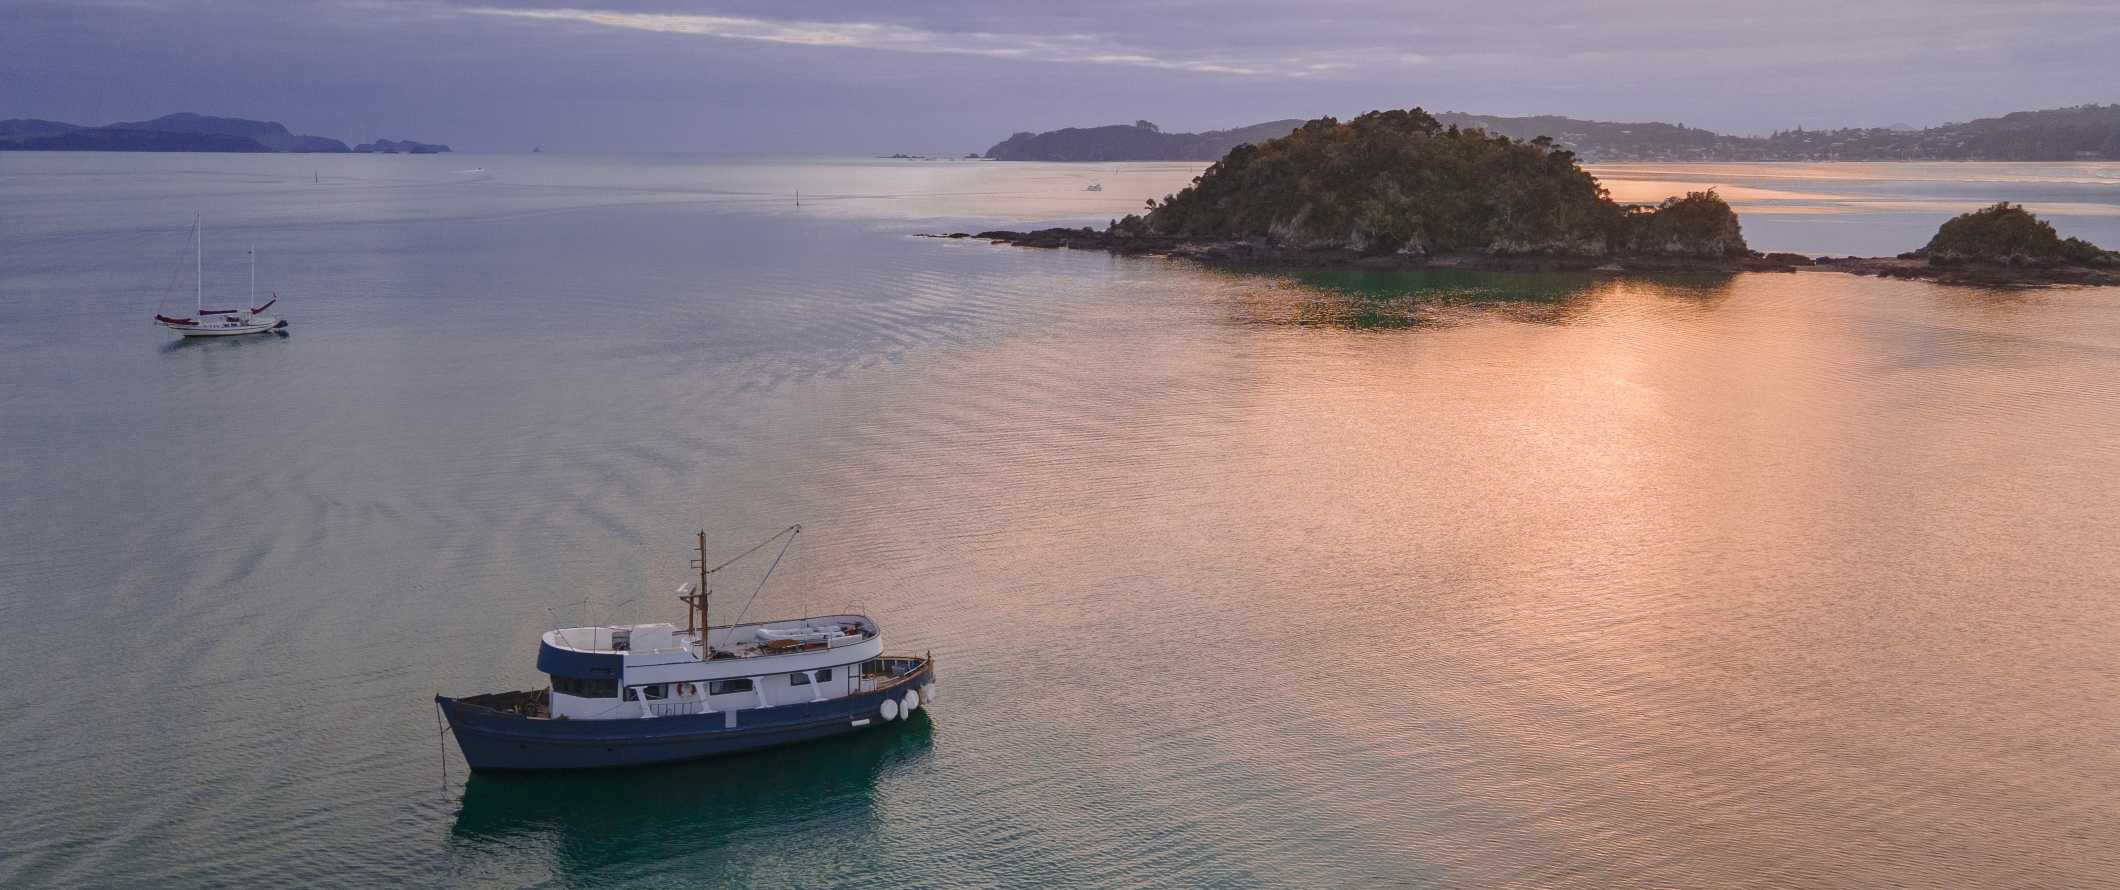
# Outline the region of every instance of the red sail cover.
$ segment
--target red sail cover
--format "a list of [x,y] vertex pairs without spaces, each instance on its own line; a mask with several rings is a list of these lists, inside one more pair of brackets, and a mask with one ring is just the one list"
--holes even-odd
[[197,325],[196,321],[190,319],[172,318],[157,314],[155,318],[158,322],[175,325]]
[[276,296],[272,299],[271,299],[265,304],[264,304],[249,311],[253,314],[261,313],[277,302]]
[[198,313],[203,316],[234,314],[241,310],[202,310]]

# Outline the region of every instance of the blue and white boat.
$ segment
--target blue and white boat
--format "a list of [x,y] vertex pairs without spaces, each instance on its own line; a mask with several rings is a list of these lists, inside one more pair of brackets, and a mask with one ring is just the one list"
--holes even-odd
[[668,763],[756,749],[881,727],[908,718],[934,700],[934,665],[930,655],[886,655],[880,627],[868,616],[853,613],[710,627],[702,534],[701,581],[679,587],[678,598],[687,605],[687,626],[667,623],[571,627],[542,634],[536,669],[550,678],[547,689],[435,698],[470,767],[477,771],[575,769]]

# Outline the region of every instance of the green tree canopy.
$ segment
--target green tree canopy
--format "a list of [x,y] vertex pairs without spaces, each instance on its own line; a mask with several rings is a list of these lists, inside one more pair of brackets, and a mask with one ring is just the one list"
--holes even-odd
[[2096,246],[2077,238],[2062,239],[2049,223],[2038,218],[2020,205],[2000,203],[1964,214],[1945,222],[1921,252],[1933,262],[1950,262],[1964,260],[1999,262],[2098,262],[2108,259],[2107,253]]
[[1543,254],[1600,255],[1639,248],[1655,252],[1720,255],[1746,252],[1734,213],[1713,192],[1698,193],[1640,214],[1617,205],[1569,151],[1555,149],[1547,138],[1519,141],[1473,129],[1445,128],[1422,109],[1372,111],[1344,123],[1329,117],[1309,121],[1285,137],[1236,147],[1177,194],[1150,204],[1146,219],[1121,221],[1123,229],[1193,239],[1269,238],[1297,246],[1342,248],[1365,252]]

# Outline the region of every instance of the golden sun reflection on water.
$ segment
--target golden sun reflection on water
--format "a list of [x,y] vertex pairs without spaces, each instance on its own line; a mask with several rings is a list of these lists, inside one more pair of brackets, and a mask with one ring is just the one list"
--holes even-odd
[[[1250,620],[1307,632],[1272,641],[1247,669],[1302,678],[1290,691],[1255,690],[1314,726],[1306,750],[1421,777],[1411,820],[1476,818],[1498,795],[1524,809],[1490,829],[1528,847],[1446,846],[1441,857],[1494,885],[1628,886],[1648,872],[1701,885],[1958,883],[2081,886],[2105,880],[2112,798],[2079,793],[2120,719],[2114,699],[2078,694],[2082,654],[2120,652],[2120,628],[2105,618],[2116,565],[2067,542],[2116,455],[2095,440],[2055,441],[2032,431],[2084,424],[2110,431],[2112,383],[2093,384],[2045,338],[2082,339],[2090,363],[2106,365],[2120,344],[2096,297],[2068,297],[2034,315],[1965,291],[1808,276],[1744,275],[1710,287],[1607,280],[1560,298],[1570,309],[1553,325],[1478,315],[1421,330],[1321,335],[1319,328],[1258,327],[1255,421],[1227,472],[1272,495],[1243,499],[1252,546],[1305,552]],[[1594,859],[1537,847],[1536,837],[1593,839]],[[1428,845],[1412,830],[1376,842]]]
[[[1713,188],[1734,206],[1741,216],[1840,217],[1852,215],[1903,214],[1948,217],[2002,198],[2022,203],[2046,217],[2120,218],[2120,177],[2114,164],[1988,164],[1966,163],[1902,164],[1825,163],[1733,164],[1643,164],[1592,164],[1588,168],[1621,203],[1654,204],[1668,197]],[[1962,192],[1971,189],[1986,191],[1992,199],[1969,198]],[[1918,194],[1925,187],[1939,191],[1933,198]],[[2079,199],[2054,197],[2056,187]],[[2083,195],[2105,200],[2080,200]]]
[[1615,200],[1624,203],[1654,204],[1666,198],[1711,188],[1734,205],[1742,206],[1766,201],[1787,202],[1799,201],[1821,204],[1846,200],[1848,196],[1817,192],[1795,191],[1732,184],[1728,182],[1708,182],[1662,179],[1637,179],[1612,177],[1600,179]]

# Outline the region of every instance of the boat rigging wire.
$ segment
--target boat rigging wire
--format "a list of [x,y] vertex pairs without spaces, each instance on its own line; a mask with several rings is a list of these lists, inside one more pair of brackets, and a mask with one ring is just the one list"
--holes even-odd
[[622,607],[640,598],[638,594],[627,599],[608,606],[604,608],[605,618],[605,624],[609,624],[612,616]]
[[791,533],[798,534],[803,530],[801,524],[795,524],[779,531],[732,558],[707,570],[704,574],[712,574],[741,560],[769,544],[783,535],[787,535]]
[[[181,256],[173,269],[170,281],[163,291],[156,307],[159,315],[167,306],[167,298],[176,293],[177,280],[181,275],[182,267]],[[192,227],[187,228],[187,235],[201,223],[195,213],[195,219]]]
[[587,597],[572,602],[545,606],[544,608],[548,616],[548,629],[559,629],[558,624],[559,620],[553,610],[557,608],[581,606],[588,602]]
[[717,566],[716,570],[726,566],[761,548],[776,538],[786,535],[787,539],[741,611],[735,625],[741,625],[749,610],[786,553],[802,530],[802,525],[796,524],[768,538],[736,558]]

